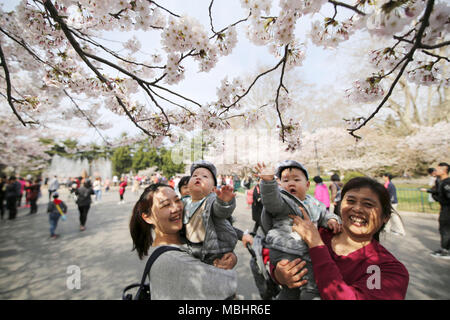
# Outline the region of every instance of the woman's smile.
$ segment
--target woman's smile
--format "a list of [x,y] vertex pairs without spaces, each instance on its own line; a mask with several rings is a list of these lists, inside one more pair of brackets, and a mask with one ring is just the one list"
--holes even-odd
[[368,221],[364,217],[355,215],[350,215],[349,218],[353,224],[359,227],[366,226],[367,226]]

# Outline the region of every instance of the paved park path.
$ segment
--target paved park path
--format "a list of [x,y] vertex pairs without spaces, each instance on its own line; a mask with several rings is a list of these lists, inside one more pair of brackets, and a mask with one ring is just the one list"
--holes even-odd
[[[49,226],[46,212],[47,192],[43,189],[43,196],[39,201],[38,215],[27,216],[29,209],[19,209],[18,215],[15,221],[4,220],[0,221],[0,299],[5,300],[31,299],[98,300],[110,300],[121,299],[122,288],[140,279],[145,263],[139,260],[135,251],[131,252],[132,244],[128,229],[128,223],[132,208],[139,195],[128,188],[125,194],[126,204],[118,204],[119,198],[117,187],[108,193],[103,192],[102,202],[92,205],[89,213],[85,232],[79,232],[78,212],[74,202],[66,190],[60,190],[61,198],[68,204],[69,210],[66,221],[59,221],[57,232],[62,236],[56,240],[49,239]],[[430,251],[439,247],[439,240],[437,214],[402,213],[407,233],[404,238],[388,234],[381,238],[382,244],[404,263],[410,273],[410,282],[406,299],[450,299],[450,260],[439,260],[429,255]],[[246,299],[260,299],[249,266],[250,255],[239,241],[236,250],[238,261],[236,268],[239,275],[238,293]],[[236,227],[252,230],[251,210],[247,208],[244,195],[238,194],[235,213]],[[68,289],[67,280],[71,275],[68,271],[69,266],[77,266],[81,272],[81,289]]]

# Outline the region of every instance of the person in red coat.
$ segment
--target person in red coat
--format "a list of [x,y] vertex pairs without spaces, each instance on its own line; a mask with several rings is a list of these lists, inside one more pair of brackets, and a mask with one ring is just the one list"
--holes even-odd
[[125,180],[122,176],[119,186],[119,190],[120,200],[119,204],[121,204],[125,203],[123,197],[126,189],[127,183],[126,178]]
[[[341,215],[342,219],[342,232],[336,235],[325,229],[318,229],[309,219],[308,215],[304,211],[304,218],[291,216],[294,221],[293,230],[299,234],[308,245],[314,273],[321,299],[328,300],[352,300],[405,299],[409,280],[409,274],[405,266],[399,261],[385,248],[379,242],[379,235],[390,218],[392,208],[389,194],[382,184],[370,178],[364,177],[357,177],[349,181],[342,189]],[[303,269],[304,263],[298,259],[293,261],[280,261],[272,274],[279,283],[293,288],[302,286],[305,282],[300,278],[309,271]]]

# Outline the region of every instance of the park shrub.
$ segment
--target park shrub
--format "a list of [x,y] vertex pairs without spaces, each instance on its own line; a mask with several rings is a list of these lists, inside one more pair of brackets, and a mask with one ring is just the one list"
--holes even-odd
[[358,171],[349,171],[345,173],[344,178],[342,182],[345,184],[346,183],[353,178],[358,177],[362,177],[366,175]]

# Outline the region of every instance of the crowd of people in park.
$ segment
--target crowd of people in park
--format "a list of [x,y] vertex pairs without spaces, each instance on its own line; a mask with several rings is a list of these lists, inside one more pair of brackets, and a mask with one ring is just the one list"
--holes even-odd
[[[333,174],[328,188],[320,176],[314,176],[314,195],[309,195],[310,178],[306,169],[301,163],[293,160],[282,161],[274,169],[259,163],[254,169],[255,174],[244,177],[238,181],[231,176],[219,176],[213,163],[201,160],[192,164],[189,175],[181,178],[177,184],[158,182],[146,187],[134,206],[130,221],[130,233],[136,250],[140,259],[153,255],[153,266],[146,276],[150,279],[152,299],[234,299],[237,292],[237,280],[235,247],[240,240],[244,246],[252,245],[258,233],[264,236],[263,260],[268,262],[271,280],[281,289],[275,298],[292,300],[329,299],[405,299],[409,281],[409,273],[405,266],[380,243],[380,233],[386,229],[395,229],[397,234],[404,235],[403,221],[394,219],[394,215],[400,217],[396,209],[398,201],[392,175],[388,173],[383,174],[384,184],[368,176],[352,178],[344,184],[338,174]],[[441,206],[439,225],[442,248],[431,253],[435,257],[449,259],[450,180],[448,163],[440,163],[432,174],[438,178],[432,188],[422,190],[430,193]],[[232,214],[236,207],[235,192],[240,187],[247,189],[246,198],[255,225],[252,232],[240,230],[233,226]]]

